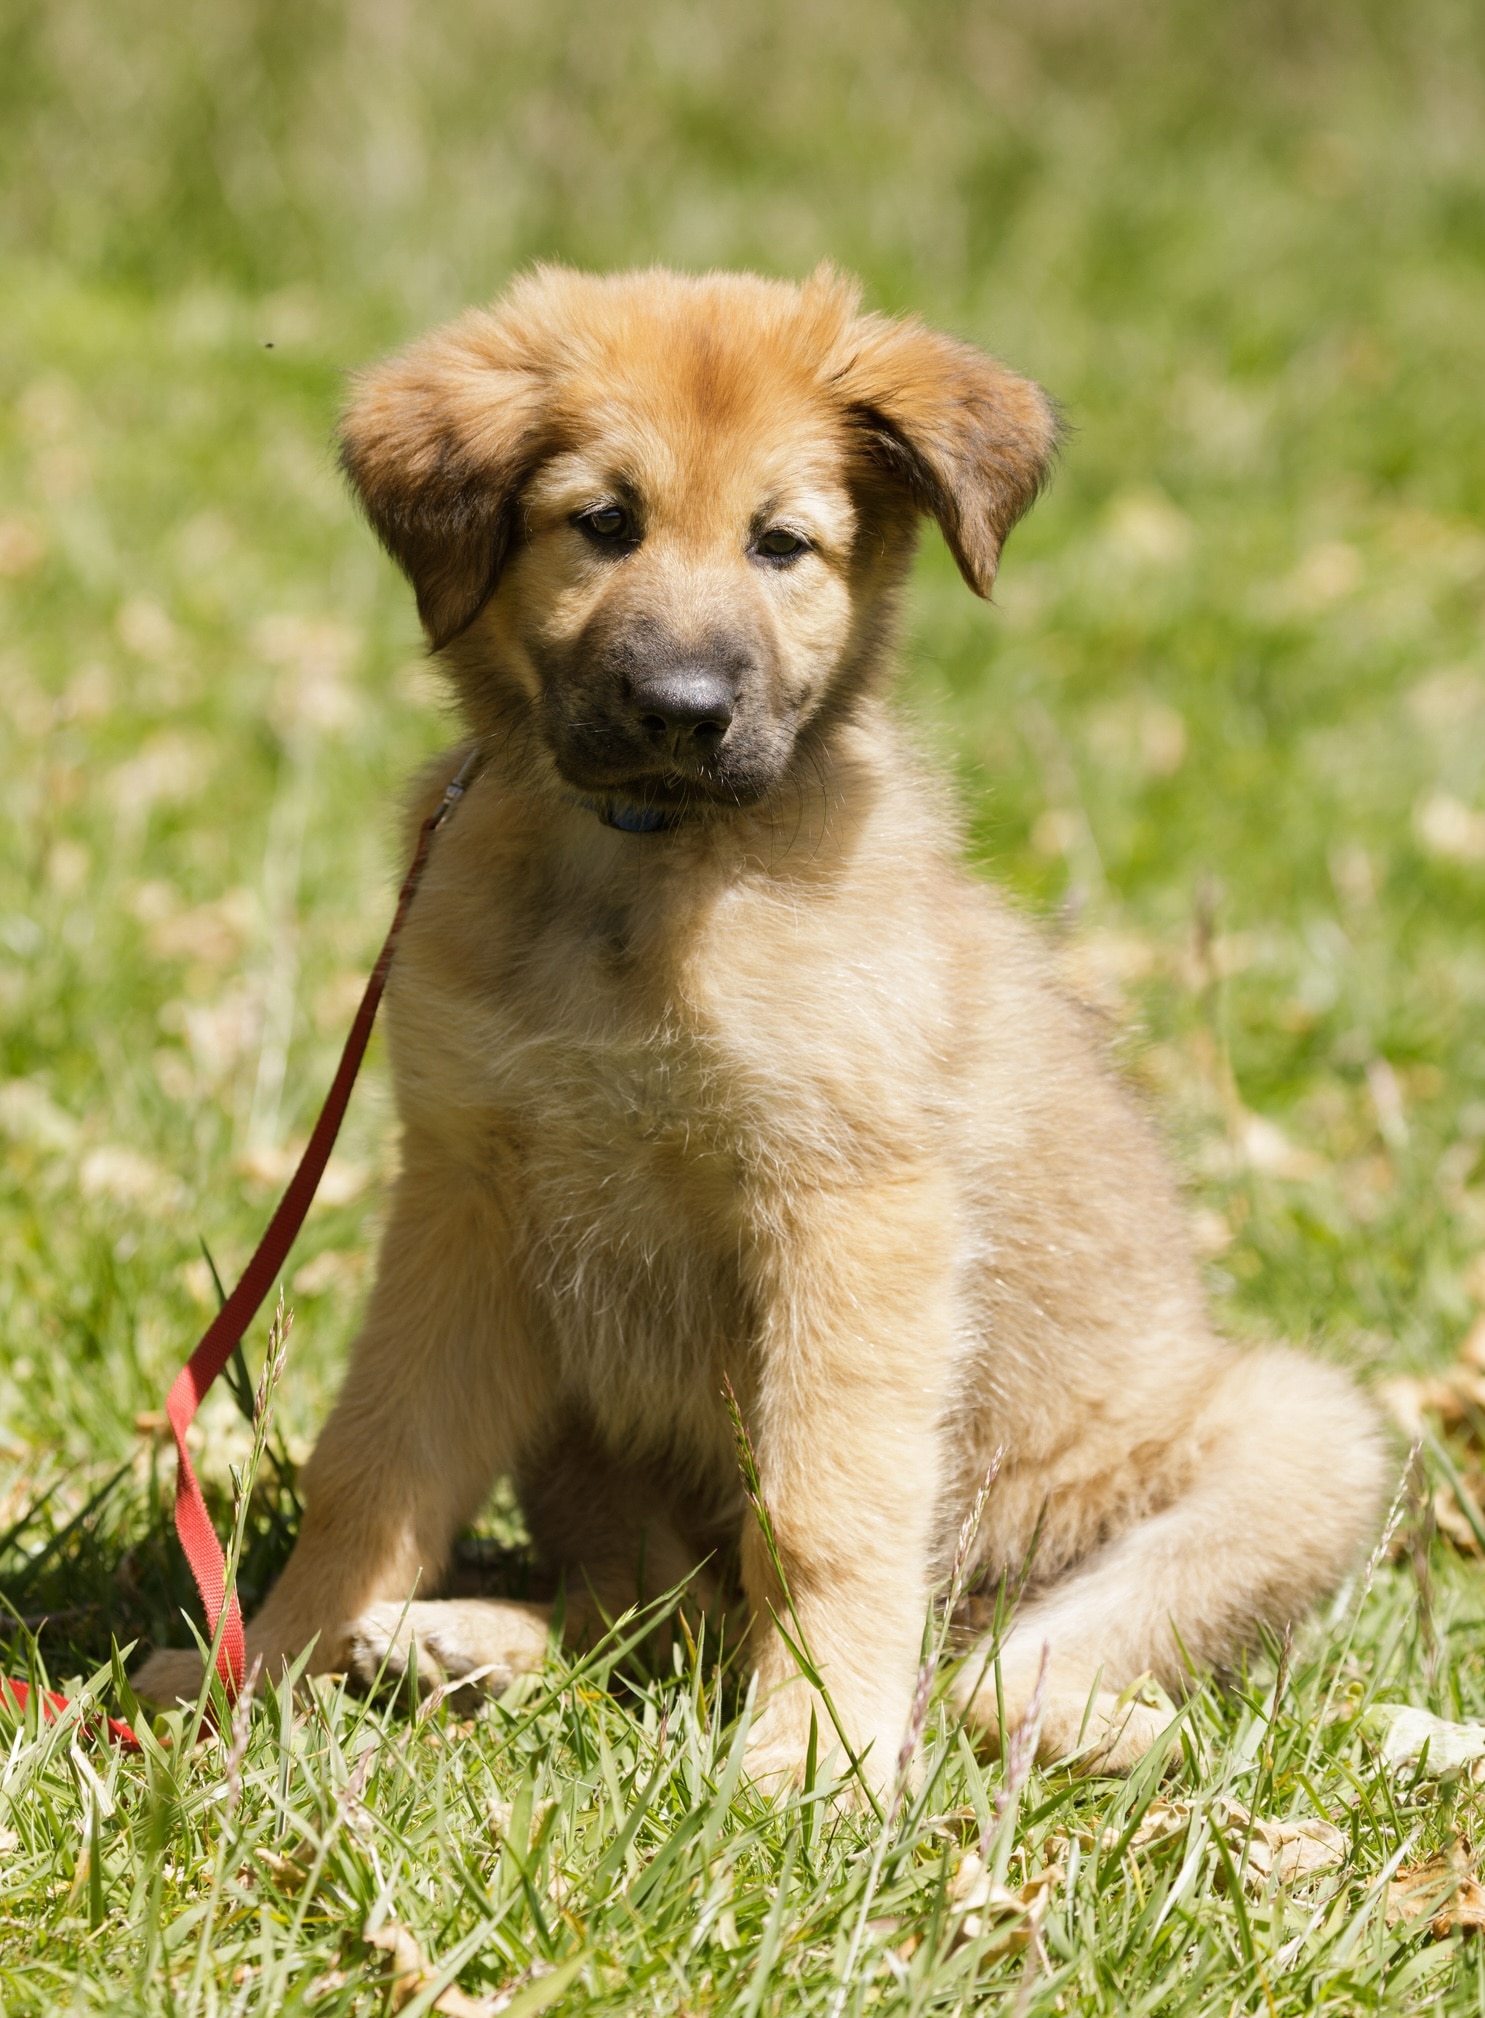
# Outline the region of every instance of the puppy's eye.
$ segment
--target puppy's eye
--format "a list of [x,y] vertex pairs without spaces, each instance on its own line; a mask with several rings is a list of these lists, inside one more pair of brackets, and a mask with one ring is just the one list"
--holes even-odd
[[618,506],[607,506],[590,511],[579,516],[576,523],[580,530],[596,542],[604,544],[630,543],[634,538],[633,522],[628,511]]
[[754,550],[760,557],[776,562],[791,562],[808,550],[808,544],[801,536],[777,526],[761,534],[755,542]]

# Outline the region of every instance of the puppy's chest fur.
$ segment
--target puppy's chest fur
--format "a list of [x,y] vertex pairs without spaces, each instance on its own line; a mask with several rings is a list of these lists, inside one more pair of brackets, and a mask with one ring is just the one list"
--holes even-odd
[[[668,1395],[672,1410],[714,1412],[723,1374],[742,1384],[754,1325],[741,1261],[746,1237],[745,1157],[715,1103],[715,1071],[694,1031],[675,1027],[601,1050],[556,1034],[528,1058],[533,1071],[491,1122],[518,1181],[518,1265],[532,1332],[559,1367],[559,1382],[616,1443],[652,1441],[666,1418],[656,1396]],[[681,1442],[694,1447],[698,1434],[688,1421]]]
[[[706,905],[674,903],[599,881],[586,890],[506,894],[479,924],[442,902],[429,907],[390,1005],[399,1101],[405,1126],[497,1192],[512,1241],[528,1325],[559,1386],[615,1439],[654,1439],[659,1391],[684,1413],[702,1409],[714,1424],[722,1373],[745,1388],[757,1322],[757,1255],[784,1192],[851,1158],[860,1148],[830,1080],[834,1043],[818,1056],[821,1016],[807,981],[787,999],[769,977],[777,958],[768,908],[732,892]],[[697,972],[728,976],[725,992],[699,991]],[[696,1442],[691,1426],[675,1423],[681,1441]]]

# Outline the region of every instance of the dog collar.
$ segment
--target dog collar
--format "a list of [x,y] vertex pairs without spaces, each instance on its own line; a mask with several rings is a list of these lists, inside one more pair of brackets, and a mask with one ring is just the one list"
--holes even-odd
[[585,796],[572,796],[569,802],[598,818],[602,823],[618,831],[631,834],[649,834],[666,830],[674,824],[675,814],[664,808],[627,801],[606,800]]
[[659,831],[670,825],[670,817],[664,808],[611,802],[598,810],[606,824],[622,832],[634,834],[646,834]]

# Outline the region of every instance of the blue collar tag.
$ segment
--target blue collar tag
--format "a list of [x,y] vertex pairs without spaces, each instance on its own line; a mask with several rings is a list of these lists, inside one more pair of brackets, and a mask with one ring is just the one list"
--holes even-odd
[[610,803],[603,814],[608,825],[625,833],[644,834],[659,831],[667,825],[669,816],[665,810],[659,807]]

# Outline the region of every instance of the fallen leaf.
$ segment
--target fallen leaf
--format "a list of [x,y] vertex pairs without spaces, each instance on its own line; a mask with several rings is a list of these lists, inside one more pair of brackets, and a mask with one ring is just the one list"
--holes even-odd
[[[1193,1804],[1183,1800],[1168,1800],[1163,1797],[1150,1801],[1126,1846],[1127,1850],[1152,1848],[1184,1836],[1189,1826]],[[1106,1852],[1116,1847],[1123,1837],[1124,1829],[1110,1826],[1099,1831],[1081,1830],[1076,1832],[1080,1846],[1086,1851],[1096,1849]]]
[[1432,1776],[1444,1777],[1485,1758],[1485,1722],[1455,1723],[1409,1705],[1376,1703],[1360,1719],[1361,1730],[1377,1744],[1384,1764],[1395,1770],[1416,1765],[1427,1747],[1427,1763]]
[[1375,1391],[1378,1398],[1406,1437],[1413,1441],[1422,1441],[1428,1430],[1427,1415],[1437,1416],[1446,1426],[1458,1423],[1464,1416],[1464,1398],[1448,1375],[1394,1375],[1378,1383]]
[[1454,1361],[1445,1367],[1425,1374],[1398,1374],[1378,1383],[1376,1393],[1406,1435],[1415,1442],[1425,1436],[1428,1428],[1427,1417],[1434,1416],[1446,1427],[1456,1427],[1468,1419],[1471,1409],[1485,1410],[1485,1314],[1475,1320],[1459,1345]]
[[302,1890],[315,1859],[315,1850],[307,1839],[302,1839],[289,1853],[282,1853],[262,1848],[257,1851],[258,1861],[277,1886],[280,1891],[291,1896]]
[[[511,1840],[510,1833],[514,1810],[514,1803],[498,1795],[491,1799],[486,1810],[487,1825],[492,1841],[498,1842]],[[526,1843],[535,1843],[540,1836],[547,1816],[557,1804],[555,1798],[548,1796],[533,1802],[526,1826]],[[518,1845],[522,1850],[526,1845]]]
[[[1454,1490],[1447,1485],[1439,1484],[1432,1495],[1432,1510],[1435,1527],[1462,1553],[1479,1554],[1481,1545],[1478,1534],[1464,1511]],[[1472,1477],[1460,1482],[1478,1510],[1485,1487],[1485,1481]]]
[[[1342,1830],[1320,1818],[1255,1819],[1247,1808],[1232,1799],[1218,1798],[1207,1809],[1213,1826],[1221,1833],[1235,1863],[1242,1862],[1245,1888],[1261,1892],[1271,1877],[1284,1884],[1300,1882],[1343,1864],[1350,1841]],[[1156,1849],[1185,1837],[1197,1808],[1189,1801],[1157,1799],[1151,1803],[1125,1847],[1130,1850]],[[1123,1832],[1107,1827],[1096,1839],[1098,1848],[1105,1852],[1117,1846]],[[1092,1835],[1081,1837],[1086,1849],[1094,1846]]]
[[1065,1873],[1062,1863],[1053,1864],[1034,1874],[1015,1892],[995,1881],[977,1852],[969,1851],[961,1858],[949,1885],[949,1900],[955,1917],[954,1938],[955,1945],[988,1937],[987,1956],[1024,1949],[1038,1932],[1052,1898]]
[[[438,1982],[439,1971],[429,1963],[412,1932],[400,1923],[390,1922],[364,1936],[369,1945],[391,1956],[390,2010],[400,2011],[422,1992]],[[451,2018],[492,2018],[510,2002],[509,1998],[474,1998],[450,1984],[433,1999],[431,2008]]]
[[1401,1867],[1388,1887],[1384,1913],[1387,1924],[1406,1926],[1427,1917],[1433,1939],[1442,1940],[1457,1931],[1485,1931],[1485,1889],[1473,1874],[1471,1845],[1464,1839],[1456,1836],[1448,1849],[1418,1863]]
[[1191,1818],[1191,1804],[1186,1801],[1158,1799],[1150,1803],[1130,1842],[1130,1848],[1144,1848],[1153,1847],[1185,1834]]
[[1254,1821],[1247,1843],[1247,1864],[1244,1882],[1265,1881],[1271,1876],[1285,1884],[1303,1881],[1325,1870],[1337,1868],[1344,1862],[1350,1841],[1336,1825],[1318,1819],[1303,1819],[1279,1822]]

